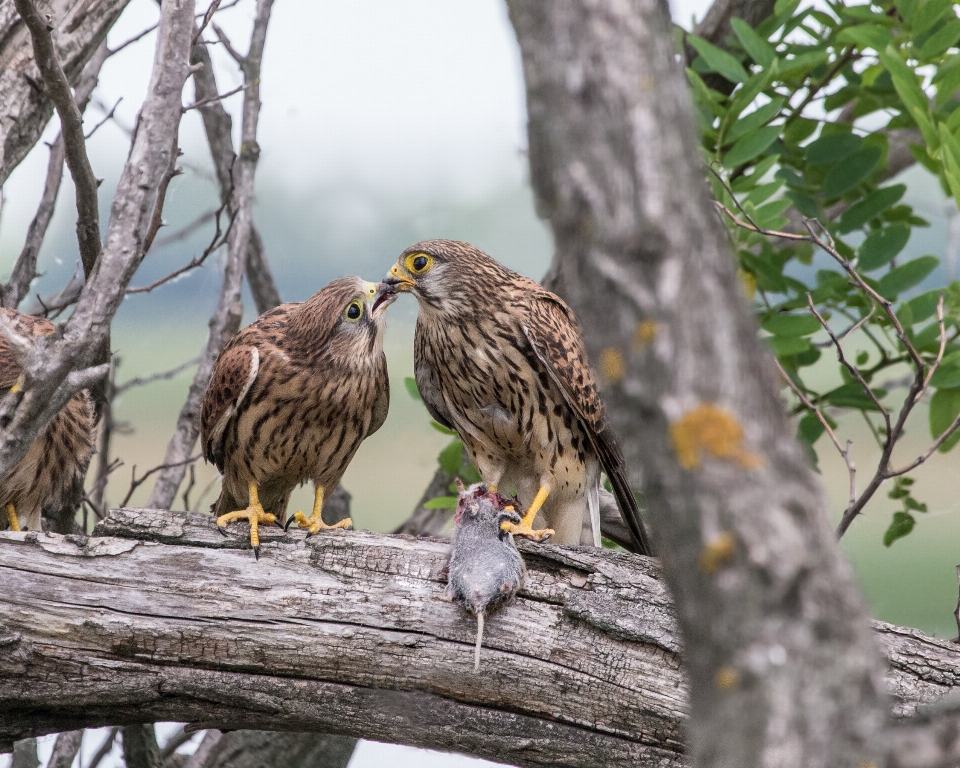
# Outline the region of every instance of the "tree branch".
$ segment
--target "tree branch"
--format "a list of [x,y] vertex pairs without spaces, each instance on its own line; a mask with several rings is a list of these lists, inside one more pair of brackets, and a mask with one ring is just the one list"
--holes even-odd
[[241,135],[241,151],[234,169],[234,196],[232,206],[234,212],[228,238],[228,254],[219,302],[211,320],[207,344],[167,449],[163,463],[167,467],[159,474],[147,506],[165,508],[172,504],[185,472],[185,462],[195,446],[200,430],[199,418],[202,401],[220,351],[228,339],[237,332],[242,314],[241,291],[245,263],[252,236],[252,210],[255,175],[259,154],[257,127],[259,116],[260,68],[273,0],[258,0],[249,53],[243,60],[245,89]]
[[[0,578],[6,587],[0,596],[0,741],[8,750],[14,740],[51,731],[164,719],[190,723],[190,727],[318,730],[472,754],[522,766],[684,766],[683,737],[687,709],[685,674],[679,663],[680,644],[670,599],[654,559],[609,550],[520,544],[530,574],[517,602],[488,620],[480,674],[472,673],[473,619],[441,598],[449,544],[362,532],[313,536],[265,529],[262,560],[254,564],[243,531],[227,539],[219,535],[209,514],[126,509],[113,511],[90,538],[37,533],[0,533]],[[888,683],[897,717],[907,717],[960,685],[960,664],[955,645],[906,628],[875,622],[875,636],[889,659]],[[204,765],[233,765],[224,757]]]
[[[0,59],[4,64],[0,71],[0,104],[17,105],[18,109],[0,122],[0,186],[39,139],[53,112],[53,106],[44,89],[36,86],[43,79],[33,59],[33,45],[12,2],[0,5]],[[71,0],[48,0],[42,5],[55,31],[54,38],[55,53],[69,82],[73,84],[130,0],[101,0],[95,3],[75,2]]]
[[0,404],[0,476],[4,475],[25,453],[41,428],[65,405],[78,381],[70,372],[94,366],[109,336],[110,322],[125,294],[125,289],[143,257],[162,196],[162,187],[176,161],[175,140],[181,112],[180,94],[188,71],[189,42],[193,26],[193,0],[165,0],[161,12],[160,34],[147,98],[141,110],[137,131],[114,198],[103,251],[66,325],[55,335],[38,339],[21,362],[26,382],[25,391],[4,397]]

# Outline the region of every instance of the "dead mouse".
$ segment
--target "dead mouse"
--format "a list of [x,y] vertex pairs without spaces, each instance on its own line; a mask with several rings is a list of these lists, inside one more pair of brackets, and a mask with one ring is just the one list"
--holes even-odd
[[448,583],[444,597],[459,604],[477,617],[477,632],[475,656],[475,670],[479,669],[480,654],[485,616],[510,603],[523,584],[526,573],[524,563],[515,545],[511,534],[502,530],[501,524],[506,521],[517,523],[521,518],[514,510],[512,502],[479,483],[464,489],[458,478],[457,484],[460,491],[455,520],[454,544],[448,568]]

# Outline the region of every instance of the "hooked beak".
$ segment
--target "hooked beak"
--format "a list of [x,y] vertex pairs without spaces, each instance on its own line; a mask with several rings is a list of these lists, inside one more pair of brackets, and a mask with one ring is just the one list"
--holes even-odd
[[400,267],[395,263],[381,285],[392,286],[398,292],[409,292],[415,285],[415,281],[401,271]]
[[376,294],[371,309],[371,315],[375,314],[379,307],[384,306],[388,306],[394,302],[398,296],[397,287],[384,281],[378,284]]

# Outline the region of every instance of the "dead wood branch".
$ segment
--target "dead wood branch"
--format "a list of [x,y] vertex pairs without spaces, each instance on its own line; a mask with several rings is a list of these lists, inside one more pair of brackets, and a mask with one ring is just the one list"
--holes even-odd
[[[33,48],[30,35],[22,23],[13,3],[2,3],[0,7],[0,95],[0,104],[17,105],[18,109],[0,120],[0,186],[4,183],[9,175],[38,141],[53,112],[53,104],[42,85],[43,79],[33,59]],[[43,4],[44,22],[51,26],[55,53],[69,82],[74,86],[81,72],[130,0],[101,0],[95,3],[79,2],[72,0],[50,0]]]
[[[115,509],[90,538],[37,533],[0,533],[0,643],[0,740],[8,750],[15,739],[71,728],[161,720],[184,721],[196,727],[320,730],[472,754],[524,766],[686,766],[681,741],[687,706],[678,635],[670,600],[653,559],[601,549],[522,545],[530,577],[516,604],[489,620],[480,675],[472,672],[473,619],[440,598],[449,544],[361,532],[305,537],[299,532],[264,530],[263,558],[254,563],[244,536],[220,537],[210,516],[195,513]],[[953,643],[930,638],[915,630],[875,622],[875,634],[890,663],[887,682],[897,717],[909,716],[960,685],[960,652]]]
[[211,319],[208,340],[164,458],[165,469],[159,474],[148,503],[152,507],[167,508],[172,504],[185,472],[185,464],[199,437],[199,417],[202,400],[221,349],[228,339],[237,332],[242,311],[241,296],[242,281],[252,234],[254,183],[259,154],[257,133],[260,105],[260,68],[273,0],[258,0],[248,55],[241,61],[245,86],[241,135],[241,149],[238,161],[233,169],[233,199],[231,205],[233,213],[228,238],[228,252],[219,302]]
[[0,476],[4,475],[24,454],[39,431],[79,388],[89,388],[96,377],[103,378],[109,367],[96,362],[109,335],[109,325],[125,294],[125,289],[145,254],[162,199],[164,179],[168,179],[176,161],[175,141],[181,113],[180,93],[188,72],[189,43],[193,25],[193,4],[191,0],[166,0],[162,6],[160,32],[148,94],[140,113],[137,131],[115,195],[102,255],[88,279],[70,319],[56,335],[38,339],[20,361],[27,381],[24,391],[0,400]]
[[36,63],[42,75],[48,96],[54,104],[60,118],[66,161],[74,182],[78,215],[76,229],[85,276],[88,280],[101,253],[101,237],[99,219],[98,189],[99,185],[87,155],[82,116],[68,80],[57,57],[53,41],[45,19],[41,17],[34,0],[13,0],[31,35]]

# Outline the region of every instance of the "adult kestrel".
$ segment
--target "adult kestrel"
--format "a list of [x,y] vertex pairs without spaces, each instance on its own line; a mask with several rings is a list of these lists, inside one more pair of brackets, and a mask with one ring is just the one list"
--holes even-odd
[[[93,402],[86,390],[76,393],[38,435],[24,456],[0,482],[0,501],[6,513],[5,526],[12,530],[41,530],[41,515],[44,510],[57,511],[75,505],[81,497],[84,479],[94,447],[96,423]],[[52,335],[56,329],[47,319],[22,314],[13,310],[0,308],[0,312],[18,335],[33,338]],[[5,336],[0,333],[0,392],[22,388],[21,369]]]
[[255,555],[259,556],[258,524],[282,522],[292,489],[310,479],[315,485],[314,509],[310,518],[298,510],[292,519],[312,535],[323,529],[351,527],[348,519],[331,526],[324,523],[321,516],[325,490],[336,486],[363,439],[382,427],[389,407],[388,373],[382,346],[386,312],[382,305],[390,302],[391,296],[383,297],[374,313],[374,303],[378,298],[377,285],[354,277],[342,277],[330,283],[305,302],[284,304],[267,312],[231,339],[220,353],[202,405],[201,434],[204,456],[223,473],[222,493],[213,507],[219,527],[240,518],[250,522],[250,536]]
[[[429,239],[405,249],[383,283],[396,291],[412,293],[421,305],[415,333],[415,378],[426,407],[438,422],[456,431],[486,485],[511,491],[514,486],[525,511],[522,523],[511,528],[513,533],[539,539],[554,533],[557,543],[580,544],[583,522],[588,515],[594,545],[599,545],[599,494],[601,469],[606,472],[640,553],[651,553],[635,499],[626,479],[623,456],[606,420],[575,315],[561,299],[533,281],[506,268],[469,243]],[[549,529],[533,530],[536,514],[543,514]]]

